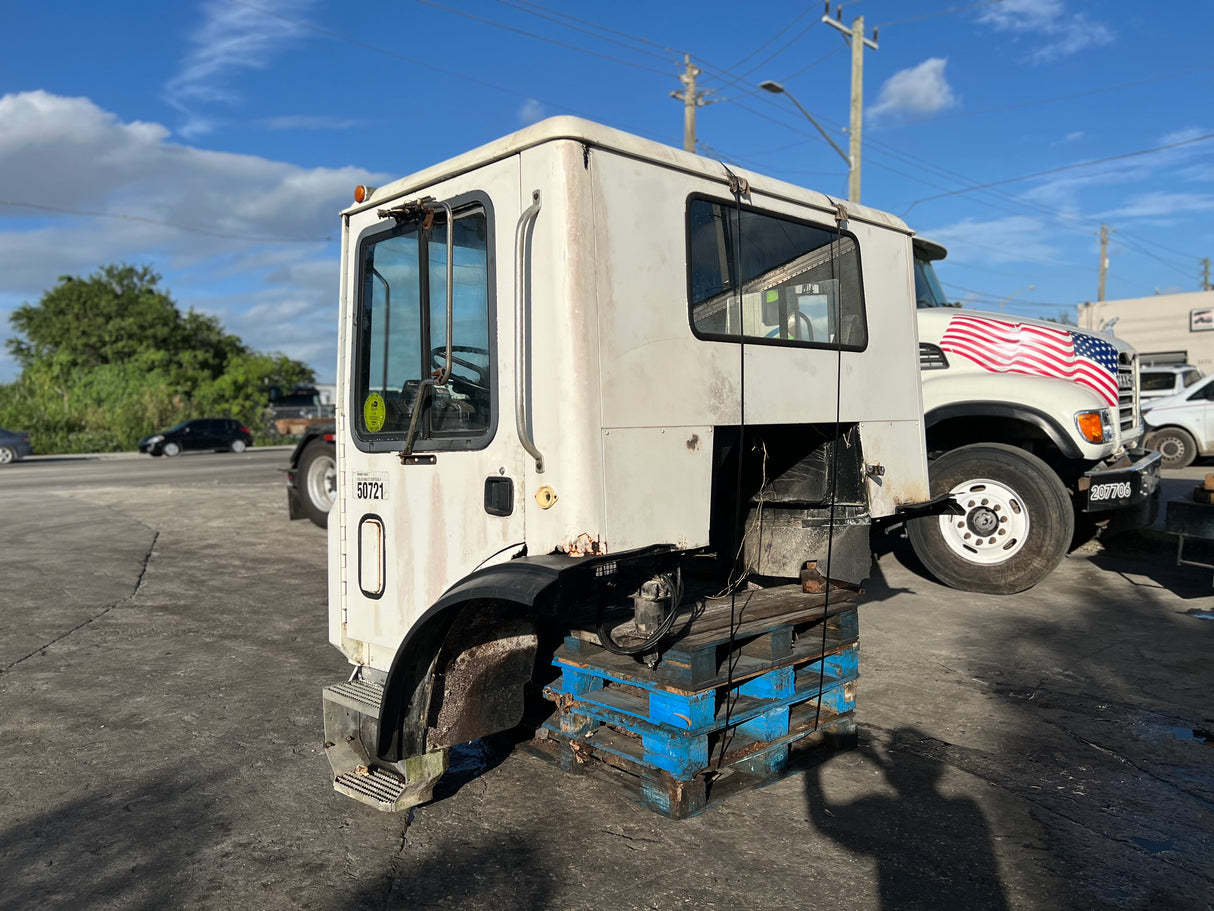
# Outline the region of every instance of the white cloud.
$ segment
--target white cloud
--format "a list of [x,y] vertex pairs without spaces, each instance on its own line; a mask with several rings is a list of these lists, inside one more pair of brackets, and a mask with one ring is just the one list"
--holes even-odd
[[528,99],[520,108],[517,113],[518,118],[521,123],[525,125],[529,125],[540,121],[547,117],[547,109],[543,103],[534,99]]
[[[166,277],[163,284],[182,308],[192,306],[217,316],[251,346],[305,357],[330,376],[337,296],[339,213],[350,202],[353,188],[360,183],[381,184],[386,177],[355,168],[306,168],[249,155],[215,152],[168,141],[169,131],[159,124],[127,123],[85,99],[35,92],[0,96],[0,311],[37,299],[64,274],[85,275],[108,263],[149,264]],[[0,359],[0,383],[13,378],[14,366]],[[0,338],[7,332],[7,321],[0,321]]]
[[302,115],[270,117],[260,122],[267,128],[273,130],[309,130],[313,131],[328,130],[346,130],[362,125],[363,121],[347,118]]
[[1093,217],[1104,219],[1128,219],[1139,218],[1170,222],[1185,214],[1209,212],[1214,211],[1214,195],[1170,192],[1153,192],[1132,196],[1117,208]]
[[1011,33],[1020,38],[1033,40],[1036,45],[1028,57],[1031,62],[1044,63],[1094,47],[1106,46],[1115,40],[1115,34],[1109,26],[1092,20],[1084,13],[1068,13],[1064,0],[1004,0],[985,8],[978,18],[979,22],[997,30]]
[[313,5],[313,0],[259,0],[258,9],[225,0],[211,0],[202,6],[203,23],[189,41],[193,48],[183,60],[177,73],[164,86],[166,100],[185,115],[185,122],[177,131],[185,138],[195,138],[215,130],[217,122],[213,116],[201,112],[198,108],[214,105],[233,105],[239,101],[240,95],[231,85],[234,75],[241,71],[267,68],[274,53],[298,39],[304,29],[287,19],[299,17]]
[[879,93],[877,103],[867,111],[869,118],[876,119],[893,115],[931,115],[955,106],[957,99],[946,79],[944,71],[948,60],[944,58],[930,58],[917,66],[897,72],[884,83]]
[[[1147,154],[1107,161],[1051,175],[1020,195],[1022,199],[1056,208],[1079,210],[1080,191],[1129,185],[1156,183],[1161,179],[1202,180],[1209,176],[1202,173],[1203,163],[1213,142],[1196,142]],[[1139,138],[1141,145],[1162,147],[1207,135],[1211,131],[1198,128],[1188,128],[1163,135],[1153,142]],[[1121,150],[1109,149],[1114,154]]]
[[954,224],[923,230],[921,235],[945,246],[949,250],[948,261],[985,264],[1024,263],[1044,264],[1056,261],[1058,252],[1050,242],[1050,231],[1046,230],[1041,219],[1025,216],[1013,216],[984,222],[968,218]]

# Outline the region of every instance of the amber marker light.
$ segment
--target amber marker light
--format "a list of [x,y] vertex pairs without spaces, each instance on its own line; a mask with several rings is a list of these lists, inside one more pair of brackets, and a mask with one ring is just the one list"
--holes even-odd
[[366,201],[374,192],[376,188],[374,187],[364,185],[360,185],[355,188],[354,195],[354,199],[356,203],[360,204]]
[[1093,443],[1100,443],[1104,441],[1104,418],[1101,411],[1089,411],[1076,414],[1075,418],[1077,427],[1084,438]]

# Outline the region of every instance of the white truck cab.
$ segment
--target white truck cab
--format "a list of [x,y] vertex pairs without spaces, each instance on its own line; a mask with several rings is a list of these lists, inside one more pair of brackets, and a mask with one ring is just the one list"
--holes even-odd
[[940,516],[908,523],[908,535],[918,556],[936,577],[955,588],[1002,595],[1030,588],[1056,567],[1071,545],[1077,515],[1090,522],[1114,518],[1132,525],[1151,524],[1158,503],[1159,455],[1139,448],[1144,429],[1140,411],[1136,352],[1121,340],[1045,321],[956,308],[946,301],[931,263],[946,257],[944,247],[917,236],[914,241],[918,329],[927,444],[934,494],[952,493],[965,510],[964,516]]
[[[713,589],[793,583],[813,567],[835,583],[855,586],[869,573],[871,525],[931,508],[916,352],[910,231],[896,218],[578,119],[553,118],[384,187],[360,189],[360,202],[344,212],[336,433],[336,501],[329,518],[330,639],[353,665],[351,681],[325,690],[326,745],[338,790],[387,810],[423,802],[446,766],[447,748],[518,724],[529,684],[548,670],[554,643],[574,633],[611,647],[602,612],[649,596],[666,602],[666,624],[694,576]],[[663,660],[660,634],[642,649],[647,663]]]

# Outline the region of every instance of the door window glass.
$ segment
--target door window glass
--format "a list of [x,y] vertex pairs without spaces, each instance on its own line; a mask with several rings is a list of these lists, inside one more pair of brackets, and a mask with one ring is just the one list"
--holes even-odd
[[[442,448],[441,439],[481,437],[490,429],[493,385],[490,355],[489,267],[486,214],[480,206],[456,211],[453,245],[451,364],[446,363],[447,327],[447,223],[442,209],[437,209],[428,228],[425,216],[402,222],[393,229],[370,236],[360,244],[361,290],[357,314],[359,341],[355,383],[354,424],[359,437],[370,440],[403,439],[415,423],[415,448]],[[449,365],[449,375],[444,385],[431,385],[425,381],[439,379]]]
[[867,335],[856,239],[835,229],[795,221],[787,218],[698,197],[689,201],[689,285],[692,327],[698,336],[714,339],[859,350],[867,345]]

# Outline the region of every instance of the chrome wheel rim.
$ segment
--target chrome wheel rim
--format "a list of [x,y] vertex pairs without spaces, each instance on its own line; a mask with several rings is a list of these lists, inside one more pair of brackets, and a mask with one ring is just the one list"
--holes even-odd
[[964,516],[946,515],[939,518],[941,534],[949,549],[967,561],[983,565],[995,565],[1009,560],[1024,548],[1031,525],[1029,515],[1021,497],[1008,485],[989,479],[971,479],[955,486],[950,492],[965,510]]

